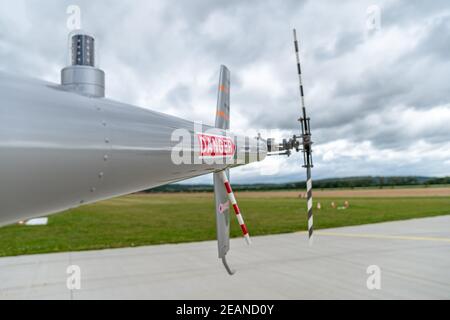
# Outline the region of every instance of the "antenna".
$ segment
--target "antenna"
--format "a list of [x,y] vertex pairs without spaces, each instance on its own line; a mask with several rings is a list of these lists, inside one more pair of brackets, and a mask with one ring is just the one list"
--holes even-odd
[[311,144],[312,146],[310,127],[310,119],[306,115],[306,111],[304,98],[304,94],[301,69],[299,55],[299,48],[297,38],[296,30],[293,28],[293,32],[295,51],[296,57],[299,82],[299,87],[301,102],[302,113],[302,117],[297,120],[301,123],[302,133],[302,138],[304,165],[302,166],[306,168],[307,180],[306,179],[307,198],[308,222],[308,229],[309,241],[312,245],[313,235],[313,218],[312,205],[313,207],[312,198],[312,188],[311,169],[313,166],[312,159],[312,155]]

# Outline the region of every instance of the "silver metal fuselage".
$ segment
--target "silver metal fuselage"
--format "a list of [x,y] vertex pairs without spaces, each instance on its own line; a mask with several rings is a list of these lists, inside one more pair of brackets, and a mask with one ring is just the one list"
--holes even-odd
[[[172,135],[175,129],[186,129],[194,136],[194,122],[102,98],[92,98],[64,90],[61,86],[43,81],[12,76],[0,73],[0,226],[21,220],[57,212],[83,204],[134,192],[214,172],[235,165],[219,164],[174,164],[171,157],[173,148],[179,141],[173,141]],[[266,151],[265,143],[254,138],[236,139],[236,154],[246,154],[244,163],[265,159]],[[193,142],[181,150],[198,157],[197,146]],[[216,134],[225,136],[226,130],[216,129]]]

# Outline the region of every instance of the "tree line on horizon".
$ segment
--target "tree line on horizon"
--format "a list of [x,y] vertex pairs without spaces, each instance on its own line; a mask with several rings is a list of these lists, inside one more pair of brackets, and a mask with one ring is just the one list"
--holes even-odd
[[[433,177],[405,176],[390,176],[386,177],[382,176],[364,176],[362,177],[331,178],[315,180],[313,183],[314,188],[319,189],[350,188],[350,189],[357,188],[373,187],[378,188],[386,188],[398,186],[420,186],[441,185],[450,184],[450,176],[437,178]],[[304,180],[299,182],[275,183],[234,184],[233,189],[239,191],[259,191],[282,190],[304,189],[307,186]],[[183,184],[176,183],[145,190],[144,192],[154,193],[169,192],[213,192],[213,185],[209,184]]]

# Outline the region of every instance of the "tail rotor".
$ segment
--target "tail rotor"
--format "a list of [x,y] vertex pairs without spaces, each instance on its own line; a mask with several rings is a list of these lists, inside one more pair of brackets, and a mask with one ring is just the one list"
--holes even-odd
[[[267,139],[267,155],[271,156],[278,155],[285,155],[290,156],[293,150],[297,152],[301,151],[303,154],[303,166],[306,170],[307,210],[307,223],[309,243],[311,245],[313,241],[313,233],[314,229],[313,222],[312,176],[310,171],[313,167],[312,154],[312,146],[310,120],[307,116],[306,111],[303,85],[299,54],[299,45],[295,28],[293,33],[298,75],[300,98],[301,115],[298,120],[301,125],[301,135],[294,135],[288,139],[283,139],[282,142],[277,144],[273,138]],[[230,203],[233,208],[247,244],[251,243],[248,231],[230,185],[228,175],[228,170],[214,172],[214,184],[216,200],[216,217],[219,255],[228,273],[231,275],[235,272],[229,266],[226,260],[226,255],[229,250],[230,218]],[[229,97],[230,74],[227,68],[222,65],[220,76],[218,101],[216,117],[216,127],[222,129],[229,129]]]

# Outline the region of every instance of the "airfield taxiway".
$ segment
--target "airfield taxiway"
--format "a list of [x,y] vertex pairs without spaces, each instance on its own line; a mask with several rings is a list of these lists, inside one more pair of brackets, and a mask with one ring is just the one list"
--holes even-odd
[[[94,251],[48,254],[0,258],[0,299],[450,299],[450,216],[437,217],[322,230],[316,232],[314,244],[310,247],[305,233],[299,233],[254,237],[252,246],[248,248],[243,239],[232,239],[228,261],[238,272],[233,276],[228,276],[216,255],[216,241],[170,245],[163,245]],[[80,267],[80,289],[68,290],[67,285],[67,268],[72,264]],[[366,282],[370,276],[369,288]],[[375,284],[381,285],[378,290]]]

